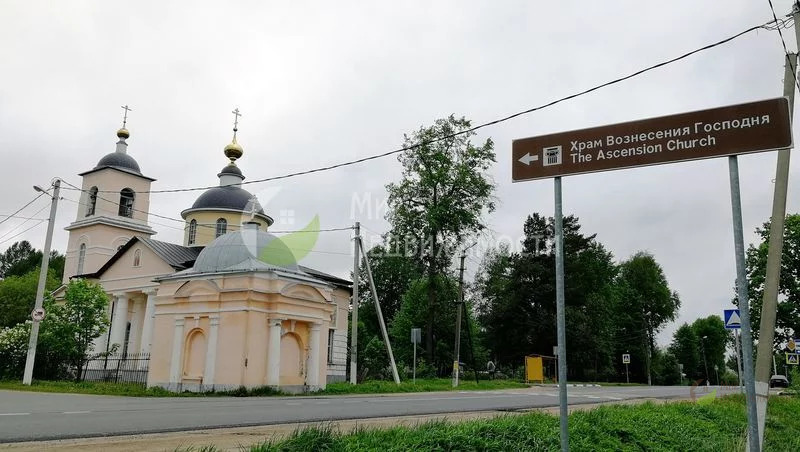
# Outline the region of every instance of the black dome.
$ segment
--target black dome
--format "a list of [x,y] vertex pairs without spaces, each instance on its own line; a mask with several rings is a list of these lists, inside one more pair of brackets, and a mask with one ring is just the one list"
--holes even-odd
[[108,166],[118,168],[125,170],[132,171],[138,174],[141,174],[139,165],[134,158],[126,154],[119,152],[113,152],[100,159],[95,169],[97,169]]
[[251,200],[255,201],[255,212],[259,214],[264,215],[263,209],[251,193],[237,186],[229,185],[231,186],[215,187],[208,190],[198,197],[190,209],[208,209],[217,208],[238,210],[244,212],[250,211],[252,207]]

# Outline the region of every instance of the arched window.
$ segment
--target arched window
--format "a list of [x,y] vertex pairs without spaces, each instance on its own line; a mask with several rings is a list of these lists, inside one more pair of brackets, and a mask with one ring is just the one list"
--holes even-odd
[[226,233],[227,227],[227,221],[223,218],[219,218],[216,223],[216,233],[215,237],[218,237]]
[[89,190],[88,195],[88,199],[87,208],[85,216],[90,216],[95,214],[96,205],[98,190],[99,189],[95,186]]
[[192,245],[194,244],[196,240],[197,226],[197,221],[193,219],[192,219],[190,223],[189,222],[188,237],[188,245]]
[[132,216],[135,194],[133,190],[129,188],[124,188],[120,193],[119,210],[118,214],[121,216],[131,218]]
[[85,259],[86,251],[86,245],[85,243],[81,243],[79,248],[78,261],[77,270],[77,274],[79,275],[83,274],[84,270]]
[[135,267],[139,267],[141,263],[141,249],[137,249],[134,253],[133,266]]

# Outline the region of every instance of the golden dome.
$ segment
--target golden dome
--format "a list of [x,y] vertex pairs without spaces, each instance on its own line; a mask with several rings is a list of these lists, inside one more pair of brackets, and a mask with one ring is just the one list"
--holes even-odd
[[229,158],[233,162],[239,158],[243,155],[243,150],[241,146],[234,140],[224,148],[224,152],[225,156]]
[[117,136],[120,138],[126,139],[129,138],[130,134],[128,130],[127,129],[123,127],[124,128],[120,128],[117,132]]

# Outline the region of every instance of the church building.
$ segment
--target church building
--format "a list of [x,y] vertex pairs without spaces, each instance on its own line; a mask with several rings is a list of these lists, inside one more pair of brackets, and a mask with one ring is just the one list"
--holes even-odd
[[[150,355],[147,384],[175,391],[200,391],[269,386],[295,392],[324,388],[327,382],[345,380],[348,313],[352,282],[298,264],[292,249],[268,231],[273,222],[255,197],[241,186],[245,177],[236,162],[244,153],[237,141],[235,125],[233,139],[223,150],[228,162],[217,175],[220,184],[203,192],[192,205],[180,213],[185,222],[183,244],[163,242],[152,238],[156,233],[148,224],[151,185],[156,179],[146,176],[128,150],[129,132],[124,125],[117,133],[116,151],[102,157],[93,169],[82,173],[82,192],[77,218],[66,228],[69,234],[63,283],[72,278],[85,278],[100,284],[109,296],[110,329],[94,343],[94,353],[112,351],[124,355],[141,352]],[[63,297],[63,286],[54,295]]]

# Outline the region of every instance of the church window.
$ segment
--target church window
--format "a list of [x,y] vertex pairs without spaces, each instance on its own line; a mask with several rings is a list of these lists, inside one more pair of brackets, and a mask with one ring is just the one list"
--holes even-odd
[[215,237],[218,237],[226,233],[227,227],[227,221],[223,218],[219,218],[216,223],[216,233]]
[[126,188],[120,191],[119,212],[117,213],[121,216],[130,218],[132,217],[135,194],[133,190],[129,188]]
[[95,214],[98,189],[95,185],[89,190],[88,195],[88,200],[86,214],[85,216],[90,216]]
[[139,267],[141,263],[141,251],[142,250],[138,249],[134,252],[133,266],[135,267]]
[[190,223],[189,222],[188,237],[188,245],[192,245],[194,244],[196,240],[197,226],[197,221],[193,219],[192,219]]
[[79,248],[78,259],[77,274],[83,274],[86,252],[86,245],[85,243],[81,243]]

